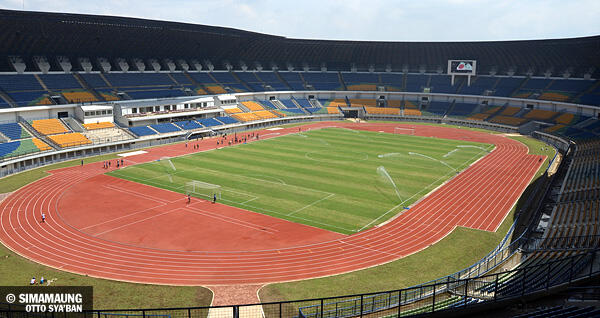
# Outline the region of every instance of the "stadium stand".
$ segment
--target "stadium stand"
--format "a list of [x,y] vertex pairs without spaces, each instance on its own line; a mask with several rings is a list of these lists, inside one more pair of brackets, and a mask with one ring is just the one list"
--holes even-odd
[[189,120],[185,121],[179,121],[172,123],[175,125],[179,127],[180,129],[185,130],[191,130],[195,129],[204,128],[197,122],[192,120]]
[[130,127],[129,130],[134,134],[140,137],[144,136],[148,136],[157,134],[158,133],[147,126],[139,126],[137,127]]
[[224,118],[231,118],[229,117],[219,117],[217,118],[207,118],[197,119],[196,121],[200,123],[202,125],[206,127],[218,126],[222,124],[217,119],[221,120],[222,119],[227,121],[231,121]]
[[72,133],[59,134],[49,135],[48,137],[62,148],[80,146],[85,145],[93,143],[81,133],[76,132]]
[[450,102],[433,101],[431,102],[430,102],[425,111],[422,111],[423,115],[430,116],[443,116],[447,113],[450,108],[451,104]]
[[79,83],[72,74],[40,74],[38,76],[43,83],[45,84],[48,89],[53,90],[80,89],[84,88]]
[[369,114],[374,114],[393,115],[399,115],[400,113],[400,109],[396,108],[389,108],[375,107],[371,107],[365,106],[365,111]]
[[33,120],[31,123],[32,127],[40,133],[44,135],[48,135],[66,133],[70,130],[64,126],[58,119],[42,119],[40,120]]
[[472,95],[484,95],[486,90],[492,90],[495,84],[499,79],[494,77],[488,76],[477,76],[471,80],[471,85],[463,85],[458,92],[459,94]]
[[11,140],[15,140],[27,138],[31,137],[30,135],[20,124],[16,123],[8,123],[4,124],[0,124],[0,133],[1,133],[6,137]]
[[47,151],[53,149],[40,140],[36,138],[32,138],[30,139],[26,139],[4,143],[0,143],[0,159],[6,159],[36,153],[42,151]]
[[98,100],[92,93],[85,91],[70,91],[66,92],[62,92],[62,94],[69,103],[82,103],[93,102],[97,102]]
[[467,117],[471,115],[475,110],[478,106],[477,104],[467,103],[458,103],[458,102],[454,104],[454,106],[448,111],[447,115],[449,116],[460,117]]
[[236,113],[232,115],[231,116],[241,122],[247,122],[254,121],[262,119],[261,118],[253,113]]
[[170,123],[164,123],[162,124],[157,124],[149,125],[149,127],[150,127],[159,133],[164,133],[177,132],[182,130],[176,126]]
[[219,121],[220,122],[224,124],[233,124],[238,123],[238,121],[231,117],[226,116],[222,116],[220,117],[215,117],[214,119]]
[[260,103],[252,101],[246,101],[240,103],[251,111],[258,111],[265,110],[263,106]]
[[242,110],[236,107],[231,107],[233,108],[224,108],[224,111],[228,114],[232,114],[244,112]]
[[376,107],[377,105],[377,101],[374,99],[349,99],[350,105],[352,107],[365,107],[363,106]]
[[312,85],[313,88],[317,90],[341,90],[343,87],[339,80],[338,73],[330,72],[303,72],[302,75],[307,84]]
[[477,120],[481,120],[481,121],[485,120],[491,116],[499,111],[502,107],[500,106],[485,106],[480,113],[475,113],[471,115],[468,119]]

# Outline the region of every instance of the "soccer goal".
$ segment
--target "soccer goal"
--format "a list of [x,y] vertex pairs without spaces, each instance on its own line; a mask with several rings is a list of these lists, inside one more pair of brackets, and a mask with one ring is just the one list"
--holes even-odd
[[217,199],[221,199],[221,186],[219,185],[209,183],[195,180],[186,183],[185,188],[186,194],[197,196],[205,197],[212,200],[216,194]]
[[158,164],[163,167],[164,170],[167,177],[171,183],[173,183],[173,179],[172,174],[176,172],[176,168],[172,161],[170,157],[161,157],[161,158],[157,160]]
[[415,129],[413,128],[407,128],[399,127],[395,127],[394,130],[394,134],[398,134],[413,135],[415,134]]

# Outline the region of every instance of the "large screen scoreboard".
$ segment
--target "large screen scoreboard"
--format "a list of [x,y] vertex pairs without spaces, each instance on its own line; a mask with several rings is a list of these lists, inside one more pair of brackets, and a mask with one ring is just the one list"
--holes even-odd
[[476,76],[476,60],[448,60],[448,74],[453,75],[467,75]]

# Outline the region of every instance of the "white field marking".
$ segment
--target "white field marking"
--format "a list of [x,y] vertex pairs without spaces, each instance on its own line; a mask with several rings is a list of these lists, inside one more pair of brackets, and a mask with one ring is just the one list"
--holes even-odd
[[[454,171],[450,171],[434,181],[414,194],[410,197],[405,200],[384,213],[361,228],[356,232],[360,232],[386,215],[395,210],[419,194],[428,189],[438,182],[446,177]],[[463,162],[459,167],[461,167],[480,154],[483,151],[480,151],[472,157]],[[432,192],[442,186],[436,187]],[[428,193],[423,199],[429,195]],[[404,213],[402,213],[397,216],[399,216]],[[483,149],[486,151],[488,149]],[[386,223],[389,222],[390,221],[386,221]],[[480,158],[478,161],[483,158]],[[451,181],[447,180],[446,182]],[[381,225],[385,224],[385,223],[381,224]]]
[[108,223],[113,222],[117,220],[131,216],[142,213],[146,212],[153,209],[165,206],[166,204],[162,204],[160,205],[151,207],[135,212],[134,212],[124,215],[102,222],[95,224],[90,225],[82,228],[79,230],[85,230],[94,227]]
[[416,155],[427,158],[431,160],[436,161],[442,164],[455,171],[457,171],[458,170],[452,167],[448,164],[445,162],[431,157],[423,154],[412,152],[407,153],[410,155]]
[[228,223],[250,228],[256,230],[269,233],[270,234],[275,234],[275,232],[280,232],[276,229],[263,226],[259,225],[229,217],[226,217],[222,215],[216,215],[207,211],[200,209],[192,207],[188,207],[183,210],[191,210],[185,212],[189,212],[201,215]]
[[[263,182],[281,185],[281,183],[268,180],[265,180],[243,175],[225,173],[233,176],[235,177],[239,177],[256,180],[263,181]],[[333,194],[329,192],[328,192],[300,186],[288,184],[285,184],[285,186],[290,187],[292,187],[308,191],[323,193],[328,194]],[[196,167],[193,169],[197,169],[209,171],[218,174],[225,174],[221,171],[218,171],[202,167]]]
[[245,204],[254,200],[258,199],[260,197],[255,197],[253,198],[252,198],[243,202],[239,203],[241,204]]
[[132,225],[143,222],[147,220],[161,216],[175,211],[180,209],[182,208],[180,208],[168,211],[152,216],[139,220],[128,223],[102,232],[93,234],[92,236],[96,236],[97,237],[104,234],[123,228]]
[[442,156],[445,158],[451,155],[455,152],[461,149],[455,149],[450,151],[444,155]]
[[400,153],[387,153],[385,154],[381,154],[377,156],[379,158],[383,158],[393,156],[403,155]]
[[308,138],[308,136],[304,134],[300,133],[295,133],[297,134],[291,134],[291,136],[297,136],[305,138]]
[[[356,231],[342,227],[330,224],[313,220],[293,215],[291,216],[289,216],[289,217],[297,219],[314,223],[346,231],[351,232]],[[242,204],[242,205],[249,207],[257,211],[264,211],[283,216],[287,216],[287,214],[259,207],[254,206],[249,204]],[[226,201],[228,202],[240,204],[241,203],[230,200],[225,199],[221,199],[221,201]],[[310,226],[312,225],[308,225],[306,226]],[[256,212],[259,213],[261,212]]]
[[281,130],[285,128],[277,127],[273,127],[275,128],[268,128],[264,130],[270,131]]
[[103,185],[103,187],[113,190],[114,190],[131,195],[137,196],[147,200],[153,201],[164,204],[171,203],[166,200],[165,200],[148,195],[132,190],[123,188],[109,184],[110,185]]
[[336,194],[331,194],[329,195],[311,203],[303,207],[292,212],[286,215],[290,216],[305,209],[314,205],[320,202],[330,198],[331,197],[335,195]]
[[401,256],[403,255],[399,255],[384,251],[383,251],[373,248],[367,246],[359,245],[348,242],[341,240],[339,242],[350,245],[354,247],[365,249],[373,251],[380,253],[391,255],[395,257]]
[[129,152],[125,153],[117,154],[118,156],[123,157],[133,156],[147,153],[146,151],[140,150],[138,151]]

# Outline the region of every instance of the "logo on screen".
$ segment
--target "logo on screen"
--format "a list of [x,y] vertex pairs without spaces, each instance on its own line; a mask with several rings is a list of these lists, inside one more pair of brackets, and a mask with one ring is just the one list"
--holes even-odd
[[472,65],[469,63],[463,62],[461,62],[457,65],[456,70],[459,71],[472,71],[473,69]]

